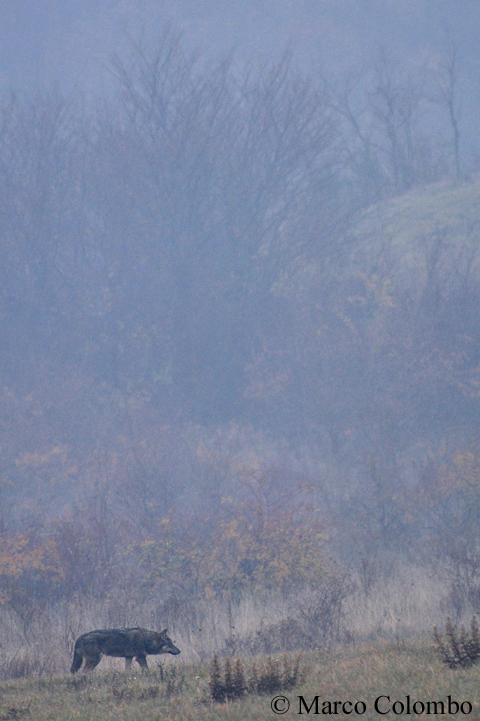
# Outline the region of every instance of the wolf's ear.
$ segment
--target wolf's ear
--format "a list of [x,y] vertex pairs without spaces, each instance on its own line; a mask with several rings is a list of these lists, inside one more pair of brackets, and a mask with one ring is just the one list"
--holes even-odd
[[169,629],[165,628],[161,633],[160,631],[160,636],[165,637],[167,634],[167,630]]

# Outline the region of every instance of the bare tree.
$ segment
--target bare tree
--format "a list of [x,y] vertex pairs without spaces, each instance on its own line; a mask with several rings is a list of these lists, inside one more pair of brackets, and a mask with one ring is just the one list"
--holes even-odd
[[446,111],[451,128],[455,174],[457,179],[462,178],[461,162],[460,139],[461,135],[460,128],[462,108],[459,85],[460,81],[460,60],[457,44],[449,38],[443,46],[436,75],[436,87],[431,96],[431,100]]

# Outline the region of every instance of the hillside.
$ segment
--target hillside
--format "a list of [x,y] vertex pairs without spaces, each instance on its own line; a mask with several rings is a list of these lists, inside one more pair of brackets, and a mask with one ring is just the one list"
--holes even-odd
[[356,256],[357,261],[374,263],[383,255],[386,263],[392,263],[392,269],[402,283],[422,286],[426,282],[428,274],[434,272],[462,275],[470,280],[478,279],[480,271],[479,263],[480,245],[480,179],[477,175],[473,180],[463,183],[440,182],[414,189],[396,198],[373,206],[362,212],[359,220],[352,233],[359,246]]

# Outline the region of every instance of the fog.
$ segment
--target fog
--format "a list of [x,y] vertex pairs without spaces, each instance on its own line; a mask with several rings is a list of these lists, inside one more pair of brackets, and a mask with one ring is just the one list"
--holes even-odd
[[[179,614],[194,627],[210,598],[226,613],[226,636],[232,633],[231,606],[275,596],[278,613],[265,617],[272,626],[289,613],[291,594],[303,594],[305,613],[320,619],[317,636],[296,625],[299,645],[341,640],[355,613],[378,590],[423,577],[433,607],[460,618],[480,604],[479,426],[480,330],[478,83],[480,9],[477,2],[359,0],[316,2],[64,2],[6,3],[0,12],[0,245],[2,276],[0,291],[0,603],[22,620],[22,635],[54,604],[112,603],[117,611],[100,622],[142,622],[141,608],[154,620]],[[135,601],[135,618],[119,617],[114,601],[125,594]],[[365,615],[355,621],[358,634],[370,624]],[[242,649],[257,651],[245,630]]]

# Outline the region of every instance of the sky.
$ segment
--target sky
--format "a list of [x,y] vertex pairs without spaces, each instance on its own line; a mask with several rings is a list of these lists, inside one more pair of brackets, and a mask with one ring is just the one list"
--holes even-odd
[[294,48],[299,62],[313,68],[320,64],[336,71],[368,61],[382,46],[403,60],[421,64],[447,36],[462,48],[462,60],[472,83],[478,83],[480,59],[480,4],[479,0],[110,0],[2,0],[0,11],[0,86],[3,90],[35,88],[53,83],[98,90],[112,54],[124,50],[128,33],[135,35],[142,29],[153,38],[167,23],[172,23],[184,32],[187,41],[209,53],[220,53],[234,49],[239,57],[276,58],[288,44]]

